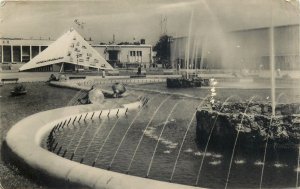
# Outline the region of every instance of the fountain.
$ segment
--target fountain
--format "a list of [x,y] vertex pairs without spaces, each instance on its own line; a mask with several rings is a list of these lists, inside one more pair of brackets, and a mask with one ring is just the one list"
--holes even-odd
[[268,141],[277,146],[275,148],[298,148],[300,136],[300,132],[297,128],[299,125],[299,114],[300,104],[295,103],[283,104],[276,104],[275,95],[275,52],[274,35],[273,10],[271,10],[271,25],[269,29],[269,52],[271,91],[271,102],[252,102],[252,98],[248,103],[243,102],[223,103],[216,103],[209,109],[202,109],[197,112],[197,130],[196,128],[198,142],[202,143],[210,139],[212,133],[214,140],[213,142],[217,143],[221,142],[226,143],[229,147],[233,146],[233,155],[237,139],[239,136],[240,144],[241,145],[252,148],[267,148]]
[[[149,101],[145,100],[137,111],[125,112],[125,116],[118,116],[119,109],[95,112],[91,112],[64,119],[55,124],[46,141],[48,150],[55,154],[76,162],[81,163],[77,166],[91,166],[94,170],[108,168],[107,174],[114,172],[124,173],[123,177],[131,176],[150,177],[149,183],[154,180],[169,181],[170,186],[175,183],[198,186],[208,188],[237,188],[274,187],[274,182],[282,187],[287,187],[298,186],[300,155],[299,139],[300,135],[300,105],[291,101],[283,103],[278,100],[284,95],[290,99],[289,95],[275,89],[275,77],[274,28],[270,27],[269,33],[270,41],[270,76],[266,80],[270,81],[270,86],[263,86],[259,89],[249,87],[238,81],[234,81],[226,85],[216,77],[214,70],[206,70],[209,74],[210,82],[199,77],[193,77],[188,73],[201,71],[194,63],[201,52],[200,69],[206,65],[205,54],[214,52],[209,52],[212,40],[203,35],[191,39],[195,30],[192,22],[197,11],[192,11],[188,28],[187,44],[183,48],[185,52],[185,70],[181,70],[183,77],[174,79],[167,78],[167,87],[158,84],[152,85],[148,84],[141,87],[148,90],[155,88],[157,92],[137,92],[140,96],[149,95],[150,100],[147,106],[143,105]],[[84,104],[90,103],[94,104],[80,107],[99,106],[105,101],[119,98],[126,90],[124,86],[117,83],[112,86],[113,92],[107,93],[99,89],[92,89],[86,96],[86,89],[77,93],[70,101],[69,105],[79,104],[76,100],[84,95],[88,98]],[[116,177],[110,177],[108,182],[118,182]],[[280,150],[288,151],[287,159]],[[203,5],[208,9],[208,2],[202,0]],[[195,88],[210,84],[209,88]],[[176,88],[177,94],[170,94],[175,90],[167,88]],[[54,80],[59,80],[58,77],[50,76]],[[215,17],[210,9],[210,17]],[[269,96],[266,103],[265,93]],[[118,104],[112,100],[110,104]],[[237,51],[233,56],[239,56]],[[217,80],[221,85],[217,87]]]
[[207,137],[210,132],[212,122],[216,122],[215,129],[213,133],[215,141],[224,142],[231,146],[235,135],[239,132],[241,143],[247,147],[257,148],[258,147],[263,147],[267,138],[275,144],[277,148],[293,148],[298,147],[300,133],[299,124],[300,105],[295,103],[291,104],[278,104],[275,109],[275,116],[272,115],[272,104],[268,103],[250,102],[247,110],[248,103],[227,103],[221,111],[217,111],[217,107],[222,106],[219,104],[215,104],[215,109],[205,110],[203,109],[197,112],[197,138],[201,141],[206,141]]
[[192,36],[194,17],[194,12],[192,9],[190,17],[188,30],[187,41],[185,46],[184,67],[184,71],[178,70],[183,73],[181,78],[168,78],[166,79],[166,83],[168,88],[191,88],[195,87],[208,86],[209,84],[208,79],[203,79],[197,75],[197,61],[198,51],[199,45],[197,39],[194,39],[194,41],[192,44]]

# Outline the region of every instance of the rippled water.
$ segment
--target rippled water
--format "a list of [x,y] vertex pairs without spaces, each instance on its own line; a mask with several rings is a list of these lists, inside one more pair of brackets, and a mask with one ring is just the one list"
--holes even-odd
[[[111,170],[117,172],[126,173],[132,157],[142,135],[144,135],[133,161],[129,174],[138,176],[145,177],[159,136],[166,120],[166,126],[160,140],[150,171],[149,178],[165,181],[169,181],[178,151],[188,124],[192,118],[195,111],[201,100],[173,96],[166,101],[159,109],[155,115],[151,123],[149,123],[152,116],[162,101],[168,97],[168,95],[158,94],[144,94],[151,99],[145,108],[141,110],[138,117],[129,130],[112,164]],[[57,139],[59,144],[55,151],[57,154],[58,147],[62,145],[61,155],[66,148],[67,150],[65,157],[69,159],[76,149],[75,155],[72,161],[83,161],[84,164],[91,165],[96,160],[95,166],[106,169],[110,164],[113,157],[127,129],[138,112],[130,112],[127,117],[105,119],[78,123],[65,129],[58,134]],[[262,187],[294,187],[296,183],[297,172],[297,164],[298,152],[294,151],[279,151],[272,149],[267,151]],[[228,186],[235,188],[246,187],[255,188],[259,187],[262,167],[263,163],[263,150],[245,150],[240,148],[238,143],[235,154]],[[194,118],[181,152],[172,182],[191,185],[195,184],[201,161],[204,156],[203,149],[196,145],[195,137],[195,131],[196,121]],[[199,185],[204,187],[223,188],[226,181],[232,149],[224,149],[220,143],[217,149],[209,146],[204,161],[203,168],[200,175]],[[270,93],[270,89],[265,88],[257,89],[236,89],[221,88],[217,90],[219,99],[223,100],[231,95],[236,94],[245,100],[250,99],[254,94],[260,95],[262,99],[267,99]],[[164,85],[145,85],[141,88],[151,89],[155,88],[163,91],[174,92],[172,91],[181,92],[199,97],[205,97],[209,92],[209,88],[205,89],[188,89],[172,90],[166,89]],[[282,102],[287,100],[298,101],[298,93],[290,89],[282,88],[277,90],[277,95],[284,93],[289,98],[281,98]],[[178,105],[167,121],[166,119],[172,108],[178,101]],[[105,139],[110,131],[111,133],[104,146]],[[113,124],[117,124],[115,128],[111,131]],[[103,149],[99,152],[102,145]],[[95,134],[94,140],[91,140]]]

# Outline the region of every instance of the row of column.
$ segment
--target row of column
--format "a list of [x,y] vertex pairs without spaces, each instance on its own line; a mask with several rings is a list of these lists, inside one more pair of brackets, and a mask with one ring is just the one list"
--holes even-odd
[[[2,45],[1,48],[1,62],[4,63],[22,62],[23,62],[23,56],[27,56],[26,55],[26,54],[24,55],[23,50],[27,50],[22,48],[24,47],[27,48],[29,47],[29,55],[28,60],[25,60],[26,62],[31,60],[33,57],[37,55],[47,47],[48,46],[34,46],[28,45],[24,46],[22,45],[18,46],[10,45]],[[19,51],[20,51],[18,54],[19,58],[16,59],[14,56],[14,48],[17,48],[15,47],[19,47]],[[35,53],[33,53],[33,49],[34,47],[38,47],[38,51]],[[5,56],[10,56],[10,61],[9,61],[4,60],[8,57]],[[10,53],[4,53],[7,52],[7,47],[10,48]]]

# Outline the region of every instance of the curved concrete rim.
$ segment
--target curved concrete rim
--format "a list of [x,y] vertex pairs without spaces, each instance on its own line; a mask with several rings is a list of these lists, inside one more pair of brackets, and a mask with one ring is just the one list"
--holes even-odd
[[20,121],[11,128],[7,134],[6,141],[8,148],[16,155],[23,160],[26,164],[35,169],[43,172],[51,177],[61,179],[76,184],[93,188],[100,188],[115,189],[119,188],[128,189],[151,189],[155,188],[166,189],[185,189],[200,188],[191,186],[165,182],[128,175],[93,167],[69,160],[52,153],[41,147],[42,139],[53,129],[56,124],[79,115],[84,115],[89,119],[94,118],[90,115],[92,111],[97,118],[102,115],[105,117],[109,111],[113,117],[118,111],[119,115],[124,115],[127,110],[138,108],[141,104],[141,101],[129,104],[123,105],[123,108],[108,110],[101,110],[101,114],[98,106],[92,105],[84,105],[60,108],[37,113],[27,117]]

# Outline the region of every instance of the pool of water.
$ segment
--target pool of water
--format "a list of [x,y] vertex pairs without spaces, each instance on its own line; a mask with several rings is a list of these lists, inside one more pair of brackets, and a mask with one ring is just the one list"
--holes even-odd
[[[88,165],[106,169],[109,167],[113,171],[165,181],[170,181],[177,157],[178,161],[172,178],[172,182],[190,185],[195,185],[198,176],[198,186],[214,188],[224,188],[229,168],[232,149],[223,148],[221,143],[217,149],[209,145],[205,157],[203,148],[197,146],[195,132],[196,122],[194,115],[196,109],[202,101],[210,92],[210,88],[186,89],[167,89],[164,84],[145,84],[147,85],[130,86],[134,89],[153,89],[170,93],[168,95],[164,94],[144,92],[139,92],[150,99],[147,105],[141,109],[131,112],[125,117],[89,121],[78,123],[64,129],[55,136],[58,145],[54,152],[55,154],[61,146],[60,156],[66,150],[64,157],[70,159],[74,153],[73,161],[81,162]],[[233,188],[256,188],[260,186],[270,188],[276,187],[283,188],[296,186],[298,175],[298,151],[287,151],[267,150],[263,176],[262,176],[264,149],[250,150],[241,149],[238,142],[229,178],[228,187]],[[216,99],[223,101],[234,94],[230,101],[248,100],[255,95],[259,96],[256,100],[269,101],[270,89],[264,85],[259,85],[251,89],[242,89],[242,87],[218,87]],[[298,89],[287,85],[276,90],[277,102],[299,102]],[[196,99],[175,95],[171,93],[181,93],[200,98]],[[184,141],[184,136],[190,123],[191,124]],[[178,157],[179,150],[183,141],[182,149]],[[203,160],[202,170],[199,169]],[[208,104],[206,100],[202,105]]]

